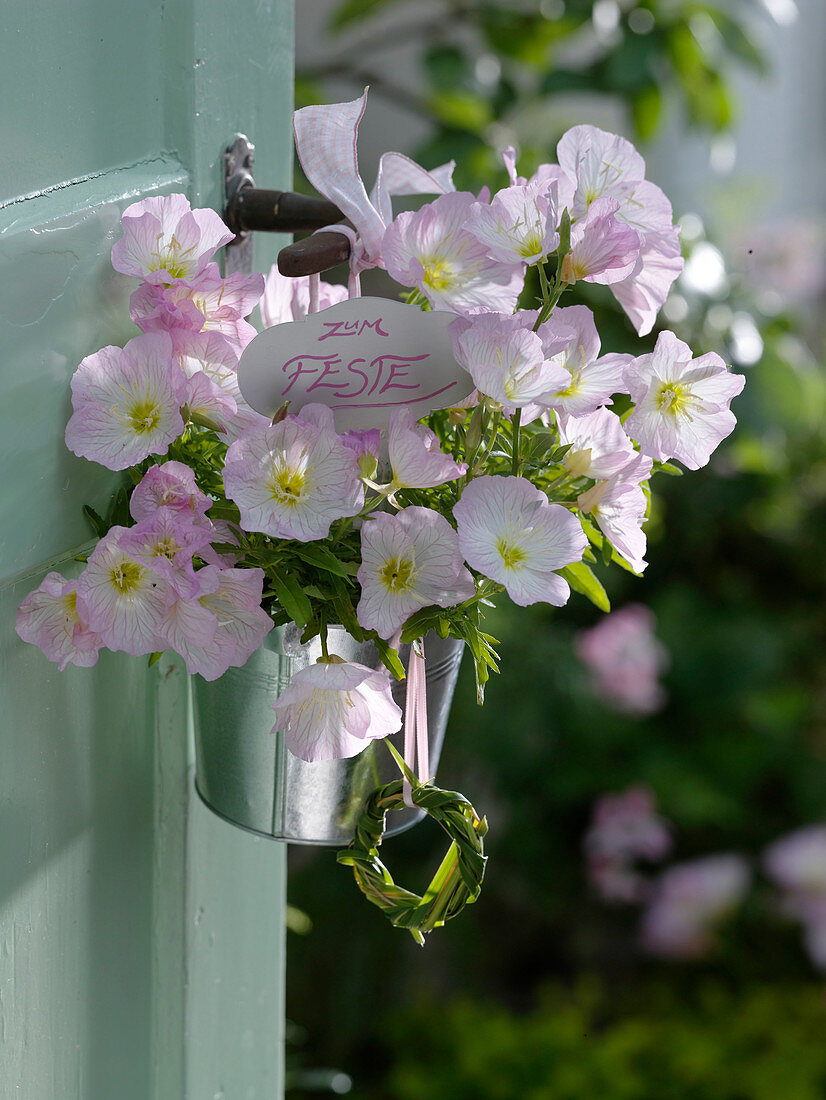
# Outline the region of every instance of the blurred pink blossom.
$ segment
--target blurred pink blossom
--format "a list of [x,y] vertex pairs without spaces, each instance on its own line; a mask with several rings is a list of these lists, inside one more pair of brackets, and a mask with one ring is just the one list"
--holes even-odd
[[787,916],[802,923],[804,931],[804,941],[812,962],[820,969],[826,970],[826,823],[804,827],[778,839],[765,850],[764,865],[768,875],[780,889],[781,908]]
[[671,839],[667,823],[657,813],[654,793],[643,787],[630,787],[624,793],[603,795],[595,804],[591,826],[585,836],[584,843],[588,864],[588,878],[604,901],[641,902],[645,897],[646,879],[631,866],[638,858],[656,862],[667,855],[671,847]]
[[656,621],[652,612],[642,605],[631,604],[611,613],[595,626],[579,635],[576,646],[578,655],[591,675],[593,687],[606,703],[623,713],[646,716],[663,707],[666,697],[657,677],[669,666],[668,652],[654,634]]
[[715,932],[721,923],[741,902],[750,884],[751,872],[747,861],[737,854],[725,853],[675,865],[663,872],[654,885],[651,901],[641,918],[641,943],[648,952],[666,957],[690,959],[703,957],[713,945]]

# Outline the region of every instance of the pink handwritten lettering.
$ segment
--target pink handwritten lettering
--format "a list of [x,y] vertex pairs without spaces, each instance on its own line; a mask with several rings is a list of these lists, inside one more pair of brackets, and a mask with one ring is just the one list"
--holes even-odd
[[380,317],[373,321],[364,320],[344,321],[326,321],[322,322],[323,327],[328,330],[318,337],[319,342],[335,336],[359,336],[370,328],[379,336],[386,337],[390,334],[382,328],[382,318]]
[[[320,364],[327,365],[341,362],[340,356],[329,357],[300,354],[287,361],[282,367],[282,373],[289,374],[289,368],[295,366],[294,370],[290,377],[289,383],[282,392],[282,397],[287,395],[296,381],[301,375],[314,374],[318,372]],[[310,365],[306,369],[304,365],[305,361],[309,361]]]

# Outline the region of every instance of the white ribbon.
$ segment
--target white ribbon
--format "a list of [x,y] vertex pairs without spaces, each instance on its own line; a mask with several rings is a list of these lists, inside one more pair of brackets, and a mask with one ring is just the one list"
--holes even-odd
[[358,127],[366,106],[368,91],[366,87],[361,98],[350,102],[305,107],[295,112],[293,125],[297,153],[306,177],[319,193],[335,204],[350,221],[353,228],[339,224],[328,226],[318,231],[342,233],[351,240],[350,266],[354,277],[367,268],[381,266],[381,244],[385,230],[393,219],[391,197],[395,195],[442,194],[455,190],[452,180],[453,161],[429,172],[401,153],[389,152],[381,155],[375,187],[368,195],[358,169],[357,146]]
[[[416,774],[422,783],[427,783],[430,779],[425,660],[423,638],[411,644],[407,675],[407,682],[405,712],[404,760],[408,767]],[[408,807],[414,808],[411,783],[404,777],[403,784],[403,800]],[[418,768],[416,764],[416,756],[418,756]]]

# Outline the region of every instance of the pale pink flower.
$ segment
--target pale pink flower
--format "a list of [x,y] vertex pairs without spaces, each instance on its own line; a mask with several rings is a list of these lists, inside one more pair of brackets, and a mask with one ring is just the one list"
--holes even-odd
[[482,476],[467,485],[454,509],[461,551],[469,564],[490,579],[502,584],[514,602],[523,606],[538,602],[546,602],[556,606],[565,604],[570,594],[568,583],[554,571],[581,560],[588,543],[579,521],[563,506],[549,503],[545,495],[523,477]]
[[691,959],[703,957],[713,945],[715,932],[721,923],[741,902],[750,884],[751,873],[747,861],[735,854],[719,854],[670,867],[657,880],[650,905],[643,914],[640,939],[646,951],[668,957]]
[[49,660],[57,663],[61,672],[71,663],[83,667],[91,667],[97,662],[101,641],[97,634],[89,629],[77,611],[76,581],[64,579],[58,572],[50,572],[36,589],[25,598],[19,607],[15,628],[21,640],[38,646]]
[[363,504],[364,492],[355,455],[341,441],[335,431],[332,412],[325,407],[312,404],[304,407],[300,416],[288,416],[278,424],[249,430],[228,448],[224,468],[224,483],[227,496],[238,504],[243,528],[283,538],[310,541],[326,537],[333,520],[358,514]]
[[594,202],[604,198],[617,202],[616,218],[639,232],[642,238],[638,264],[625,279],[611,283],[612,292],[641,335],[649,332],[674,280],[683,268],[679,245],[679,230],[673,226],[671,205],[661,189],[645,179],[645,162],[631,144],[622,138],[591,126],[572,127],[561,139],[557,148],[561,168],[574,187],[570,208],[574,222],[584,217]]
[[[551,319],[540,327],[537,333],[546,346],[546,353],[553,365],[566,371],[564,383],[548,397],[547,404],[556,410],[576,416],[583,416],[608,403],[614,393],[624,392],[623,370],[632,357],[618,353],[612,353],[599,357],[600,341],[592,313],[586,306],[575,305],[556,309]],[[574,335],[562,349],[558,351],[554,338],[561,325],[573,330]]]
[[257,331],[245,319],[259,301],[264,290],[264,279],[260,274],[243,275],[237,272],[222,278],[217,264],[209,263],[201,274],[192,279],[176,281],[172,286],[161,286],[145,282],[130,297],[130,318],[145,332],[170,332],[176,354],[186,349],[190,334],[205,331],[221,332],[240,352],[254,337]]
[[209,526],[209,520],[205,518],[205,513],[213,504],[212,499],[198,489],[194,473],[190,467],[177,461],[169,461],[160,466],[155,465],[149,468],[133,491],[130,500],[130,512],[136,523],[151,516],[160,508],[169,508],[203,526]]
[[647,515],[648,501],[641,484],[650,478],[653,463],[649,457],[635,453],[635,457],[617,473],[598,483],[578,497],[578,506],[583,513],[590,513],[600,529],[612,545],[639,575],[648,565],[644,559],[646,547],[646,538],[642,528]]
[[415,611],[433,604],[443,607],[455,606],[476,594],[472,576],[464,566],[456,533],[448,522],[439,513],[423,507],[407,507],[397,514],[373,513],[363,524],[361,534],[362,563],[357,574],[362,593],[357,609],[357,619],[365,629],[375,629],[382,638],[390,638]]
[[167,609],[175,599],[174,591],[161,574],[150,568],[134,554],[121,547],[121,540],[129,534],[129,529],[115,526],[100,541],[91,555],[77,585],[77,609],[80,616],[100,637],[102,644],[112,650],[122,650],[133,655],[152,653],[163,647],[159,643],[159,627]]
[[216,250],[234,239],[234,235],[213,210],[207,208],[192,210],[186,197],[180,193],[167,196],[151,197],[130,205],[122,215],[123,236],[112,248],[112,264],[115,270],[154,284],[168,284],[178,279],[189,279],[200,275]]
[[227,432],[228,426],[234,422],[238,410],[234,398],[218,385],[204,372],[198,372],[189,377],[185,391],[185,407],[189,415],[189,420],[223,434]]
[[[266,278],[263,295],[260,302],[261,318],[265,327],[303,319],[308,314],[310,298],[309,288],[310,276],[287,277],[281,274],[274,264]],[[348,299],[348,289],[346,285],[331,284],[319,279],[318,309],[321,310]]]
[[499,191],[489,205],[477,202],[472,207],[467,229],[488,251],[495,260],[511,264],[534,264],[545,258],[558,247],[557,184],[538,181],[530,184],[518,184]]
[[617,415],[604,406],[578,418],[562,412],[556,413],[560,444],[571,446],[563,461],[564,468],[572,478],[583,476],[597,480],[608,478],[617,473],[635,459],[636,452]]
[[359,664],[332,660],[314,664],[295,673],[288,687],[272,705],[277,717],[273,733],[284,730],[286,746],[292,754],[303,760],[311,762],[352,757],[363,751],[371,740],[385,737],[401,729],[402,712],[391,696],[389,679],[385,674]]
[[640,336],[648,335],[673,283],[683,270],[684,265],[679,240],[679,230],[675,227],[646,233],[644,242],[640,250],[638,264],[633,273],[622,280],[611,283],[611,291],[631,321]]
[[191,599],[201,594],[201,586],[194,571],[193,558],[195,554],[202,556],[214,535],[207,527],[196,525],[192,512],[182,512],[169,507],[161,507],[127,530],[119,539],[120,548],[162,576],[180,598]]
[[603,900],[611,902],[631,902],[643,900],[646,890],[647,880],[631,866],[637,860],[660,861],[671,849],[671,838],[667,824],[656,812],[656,803],[652,792],[642,787],[632,787],[619,794],[602,796],[595,805],[591,825],[584,839],[589,879]]
[[375,186],[368,195],[358,170],[357,141],[359,124],[366,108],[368,88],[361,97],[351,102],[307,106],[295,112],[294,125],[296,150],[306,177],[319,193],[337,205],[350,222],[350,227],[339,223],[329,228],[348,237],[351,242],[350,268],[354,275],[369,267],[382,266],[381,245],[384,232],[392,220],[392,197],[398,195],[439,194],[453,191],[452,172],[456,162],[452,161],[428,171],[399,152],[387,152],[380,157]]
[[730,373],[719,355],[712,352],[693,360],[691,349],[671,332],[660,332],[653,352],[636,358],[626,365],[624,375],[625,385],[636,407],[625,425],[626,433],[640,443],[642,452],[661,462],[675,457],[690,469],[697,469],[707,464],[713,450],[734,428],[736,421],[729,408],[732,398],[742,391],[745,381],[744,376]]
[[179,362],[190,381],[200,373],[206,376],[211,385],[198,391],[198,398],[203,401],[204,409],[208,416],[210,408],[220,423],[221,434],[231,442],[238,438],[251,427],[263,428],[271,424],[271,419],[253,410],[242,396],[237,379],[238,351],[222,334],[215,332],[202,332],[190,336],[179,356]]
[[490,257],[487,248],[467,231],[477,199],[469,192],[455,192],[441,196],[418,211],[400,214],[385,232],[382,244],[382,254],[388,274],[403,286],[416,287],[423,293],[434,309],[443,309],[465,314],[488,310],[512,313],[523,285],[525,264],[501,263]]
[[172,342],[167,334],[146,334],[131,339],[123,349],[111,345],[84,359],[71,380],[73,414],[67,425],[65,436],[67,446],[77,455],[88,458],[114,470],[121,470],[138,463],[151,454],[163,454],[184,428],[179,408],[184,398],[185,378],[172,357]]
[[462,476],[467,468],[465,463],[457,464],[453,458],[441,451],[438,438],[427,426],[417,423],[414,414],[406,405],[393,410],[390,418],[388,446],[390,462],[393,474],[393,483],[396,488],[431,488]]
[[622,222],[615,216],[619,206],[615,200],[605,198],[595,200],[584,217],[571,226],[571,250],[563,262],[563,275],[569,282],[582,281],[604,284],[616,283],[632,275],[641,264],[639,260],[643,237],[639,232]]
[[558,164],[576,186],[570,209],[572,220],[584,217],[593,201],[603,197],[613,198],[623,207],[632,201],[637,187],[645,178],[645,161],[630,142],[620,136],[599,129],[590,125],[579,125],[567,130],[557,145]]
[[667,698],[658,678],[670,664],[668,652],[655,635],[656,620],[652,612],[642,605],[630,604],[609,614],[596,625],[577,637],[576,652],[590,674],[593,688],[605,702],[620,712],[638,716],[651,714],[662,708]]
[[196,600],[179,600],[169,607],[160,627],[163,642],[180,654],[190,674],[199,673],[206,680],[216,680],[230,667],[242,666],[261,645],[265,636],[273,627],[273,622],[261,606],[264,577],[262,569],[219,568],[208,564],[197,572],[202,594]]
[[569,373],[552,356],[564,356],[565,350],[574,337],[574,330],[553,318],[542,326],[542,336],[532,331],[534,317],[526,310],[513,315],[486,312],[470,318],[458,318],[450,327],[456,361],[471,375],[478,390],[499,403],[516,408],[536,403],[542,405],[562,386],[570,380]]
[[339,437],[344,446],[353,452],[358,461],[360,476],[372,478],[377,471],[381,452],[381,432],[377,429],[367,429],[365,430],[352,430]]

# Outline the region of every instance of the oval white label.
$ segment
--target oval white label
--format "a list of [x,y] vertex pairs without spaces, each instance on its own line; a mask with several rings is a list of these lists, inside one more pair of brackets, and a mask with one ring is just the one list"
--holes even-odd
[[386,298],[360,297],[342,302],[298,321],[284,323],[261,331],[244,350],[238,366],[238,382],[244,399],[257,411],[271,418],[288,401],[290,413],[297,413],[302,406],[315,401],[333,409],[338,432],[387,427],[392,409],[407,404],[419,420],[431,411],[458,404],[474,390],[470,376],[455,360],[448,327],[457,315],[443,311],[426,312]]

